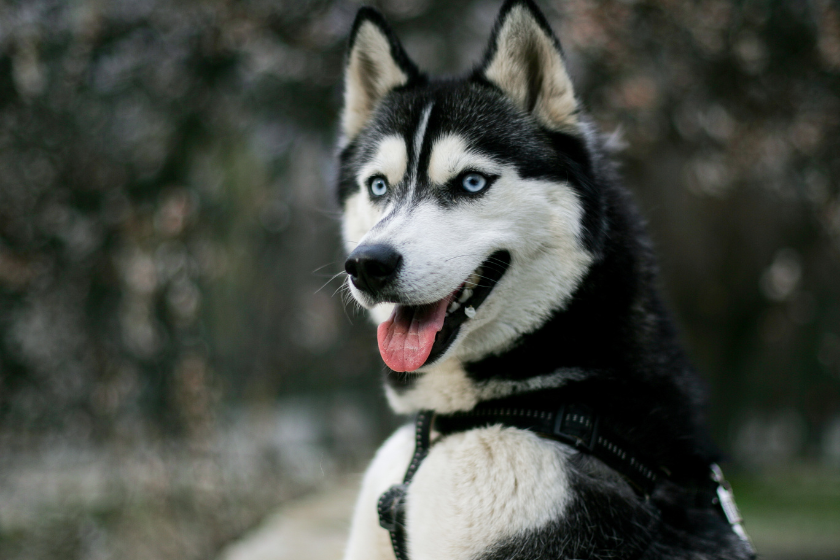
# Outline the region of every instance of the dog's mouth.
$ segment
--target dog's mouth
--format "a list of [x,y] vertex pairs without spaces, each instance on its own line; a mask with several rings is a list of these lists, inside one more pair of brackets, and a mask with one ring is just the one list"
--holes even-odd
[[438,359],[449,347],[456,338],[462,324],[474,317],[479,307],[486,299],[509,266],[511,257],[508,251],[497,251],[481,264],[456,290],[437,302],[417,306],[397,304],[389,318],[379,325],[377,334],[380,353],[387,366],[395,372],[411,372]]

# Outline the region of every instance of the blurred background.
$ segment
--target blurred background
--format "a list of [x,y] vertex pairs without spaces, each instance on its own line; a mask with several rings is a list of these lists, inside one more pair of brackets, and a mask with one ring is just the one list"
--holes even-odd
[[[384,403],[373,327],[336,295],[342,262],[332,176],[344,46],[358,3],[348,0],[0,0],[0,559],[212,558],[254,528],[270,513],[365,467],[377,444],[399,423]],[[664,291],[680,322],[685,343],[712,391],[711,419],[717,440],[732,458],[726,466],[752,535],[765,558],[840,559],[840,5],[830,0],[544,0],[539,2],[561,37],[580,96],[604,132],[621,132],[623,173],[644,211],[662,263]],[[386,14],[419,66],[436,74],[465,71],[480,58],[501,1],[385,0],[373,3]]]

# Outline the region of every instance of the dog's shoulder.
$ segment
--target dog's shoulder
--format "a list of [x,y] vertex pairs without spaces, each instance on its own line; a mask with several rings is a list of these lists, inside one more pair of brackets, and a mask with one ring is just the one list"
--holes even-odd
[[523,430],[496,425],[449,435],[434,443],[409,487],[406,513],[410,558],[473,558],[491,549],[499,542],[562,517],[570,496],[567,466],[572,449]]

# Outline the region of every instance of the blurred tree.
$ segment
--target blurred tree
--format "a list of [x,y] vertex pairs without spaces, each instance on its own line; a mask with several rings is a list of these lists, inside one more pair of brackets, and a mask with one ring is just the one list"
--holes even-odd
[[[15,432],[57,431],[74,436],[129,437],[148,426],[201,435],[223,403],[267,401],[295,391],[353,391],[375,410],[382,410],[375,372],[380,366],[369,328],[334,296],[342,264],[332,194],[332,148],[339,101],[344,39],[358,5],[346,0],[207,2],[32,0],[0,3],[0,426]],[[712,415],[719,437],[756,438],[780,422],[794,430],[792,453],[815,452],[821,433],[840,409],[840,285],[837,281],[840,240],[840,135],[840,9],[828,0],[566,1],[542,2],[563,41],[583,101],[605,130],[621,129],[625,176],[642,201],[662,257],[665,284],[685,330],[687,343],[714,390]],[[434,72],[464,71],[480,57],[498,7],[496,1],[397,0],[375,3],[387,14],[420,66]]]

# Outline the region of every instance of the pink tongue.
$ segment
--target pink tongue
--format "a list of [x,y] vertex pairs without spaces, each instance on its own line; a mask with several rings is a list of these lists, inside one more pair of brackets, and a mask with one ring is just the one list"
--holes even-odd
[[416,307],[396,305],[390,317],[378,326],[377,336],[380,353],[387,366],[396,372],[411,372],[422,366],[429,357],[437,332],[441,330],[452,295],[435,303]]

